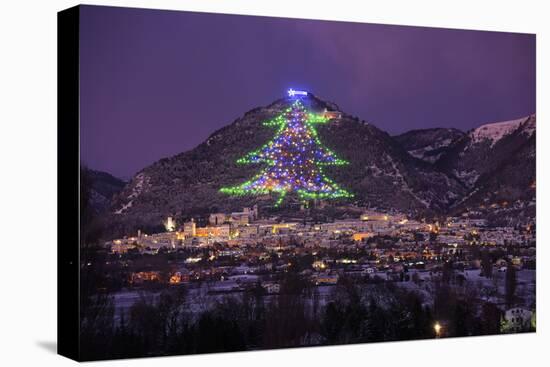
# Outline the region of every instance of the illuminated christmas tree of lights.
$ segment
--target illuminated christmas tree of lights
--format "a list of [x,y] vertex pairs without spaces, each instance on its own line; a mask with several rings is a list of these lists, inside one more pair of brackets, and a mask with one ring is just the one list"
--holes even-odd
[[266,165],[258,174],[251,179],[239,185],[220,189],[222,193],[233,195],[261,195],[275,193],[279,195],[275,203],[276,207],[280,206],[288,192],[295,192],[301,200],[347,198],[354,196],[339,186],[324,174],[323,167],[330,165],[343,165],[349,163],[339,158],[330,150],[322,145],[314,125],[328,123],[326,116],[311,113],[305,108],[298,97],[284,112],[271,120],[264,122],[264,126],[275,127],[277,131],[273,139],[258,149],[250,152],[236,162],[240,164],[249,164],[258,163]]

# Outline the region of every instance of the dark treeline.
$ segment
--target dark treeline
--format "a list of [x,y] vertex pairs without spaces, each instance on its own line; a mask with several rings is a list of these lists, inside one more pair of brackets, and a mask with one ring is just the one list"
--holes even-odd
[[115,317],[116,311],[110,297],[98,295],[84,317],[81,354],[84,359],[100,359],[253,350],[276,348],[432,338],[436,336],[434,325],[436,321],[444,325],[440,337],[498,334],[501,317],[500,309],[492,303],[484,302],[469,292],[458,292],[443,282],[438,284],[433,302],[427,304],[418,293],[406,290],[390,282],[358,282],[343,279],[334,287],[329,301],[321,307],[316,288],[303,281],[296,272],[285,275],[281,285],[281,293],[268,301],[260,286],[237,296],[227,296],[202,312],[192,312],[183,306],[190,301],[184,287],[178,287],[166,290],[155,297],[143,295],[128,311]]

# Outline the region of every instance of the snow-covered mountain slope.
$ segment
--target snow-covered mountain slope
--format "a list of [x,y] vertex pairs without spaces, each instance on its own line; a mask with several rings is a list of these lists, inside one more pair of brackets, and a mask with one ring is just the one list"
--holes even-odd
[[535,181],[536,121],[536,115],[531,115],[520,119],[502,122],[486,124],[470,131],[463,137],[455,142],[448,150],[436,163],[436,167],[460,180],[469,190],[465,197],[454,204],[455,207],[462,208],[488,207],[497,208],[503,203],[519,202],[515,204],[523,207],[534,200],[535,190],[531,187]]
[[469,134],[473,144],[489,141],[492,147],[505,136],[510,134],[520,128],[521,128],[524,123],[530,127],[526,132],[528,136],[534,132],[535,121],[534,117],[528,116],[529,117],[508,121],[492,123],[483,125],[473,130]]
[[85,175],[88,186],[88,193],[90,197],[90,202],[91,206],[96,213],[103,212],[109,208],[111,199],[125,187],[126,182],[105,172],[89,169],[85,169]]
[[480,177],[493,170],[506,160],[534,134],[536,123],[536,115],[531,115],[520,119],[502,122],[486,124],[470,131],[452,144],[436,163],[438,168],[460,179],[467,187],[472,188]]
[[400,135],[394,136],[394,139],[412,156],[430,163],[433,163],[439,159],[446,151],[448,147],[465,134],[461,130],[450,128],[433,128],[431,129],[422,129],[409,131]]

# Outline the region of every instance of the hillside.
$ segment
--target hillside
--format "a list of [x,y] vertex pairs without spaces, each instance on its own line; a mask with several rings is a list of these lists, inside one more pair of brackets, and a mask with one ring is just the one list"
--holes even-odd
[[[237,159],[268,141],[275,133],[271,128],[263,126],[262,122],[279,114],[291,103],[291,99],[286,98],[278,100],[267,106],[253,109],[225,127],[215,132],[205,141],[192,150],[161,160],[141,170],[112,202],[112,222],[126,228],[136,228],[158,223],[167,215],[182,217],[221,210],[226,211],[237,210],[246,205],[257,203],[262,207],[268,208],[273,205],[271,197],[233,197],[218,193],[221,187],[236,184],[250,178],[259,170],[260,166],[235,164]],[[327,110],[340,112],[341,116],[318,128],[319,136],[323,144],[351,163],[346,166],[331,167],[326,169],[327,175],[356,196],[351,201],[335,202],[342,204],[353,204],[414,213],[443,211],[465,195],[465,188],[458,180],[439,171],[430,164],[413,157],[393,138],[373,125],[364,122],[343,112],[334,104],[310,95],[305,102],[309,109],[316,112]]]
[[394,139],[410,154],[415,157],[430,163],[433,163],[439,159],[455,141],[463,137],[466,134],[457,129],[449,128],[433,128],[431,129],[424,129],[414,130],[395,136]]

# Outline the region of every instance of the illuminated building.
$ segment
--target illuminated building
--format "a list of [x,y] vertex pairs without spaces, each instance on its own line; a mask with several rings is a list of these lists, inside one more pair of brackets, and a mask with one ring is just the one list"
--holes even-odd
[[353,236],[353,240],[359,242],[365,239],[373,237],[374,234],[371,232],[360,232],[358,233],[354,233]]
[[184,223],[184,230],[183,230],[185,237],[192,237],[196,235],[196,224],[192,218],[191,221],[187,222]]
[[170,216],[169,216],[163,224],[167,232],[171,232],[175,230],[176,228],[176,223],[174,219]]
[[229,224],[225,224],[218,226],[213,226],[201,227],[195,228],[195,237],[210,237],[229,238],[230,234],[230,230],[231,228]]

